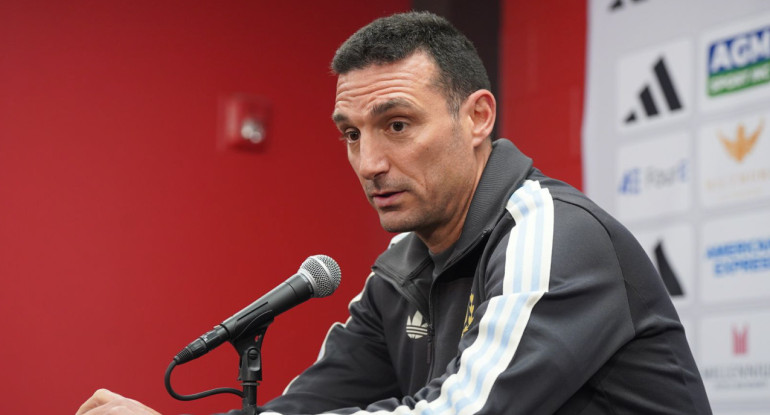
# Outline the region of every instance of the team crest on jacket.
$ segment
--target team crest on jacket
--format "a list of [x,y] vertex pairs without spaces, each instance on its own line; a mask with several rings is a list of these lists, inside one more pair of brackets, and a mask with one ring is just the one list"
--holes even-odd
[[428,324],[424,320],[423,315],[418,311],[411,317],[407,316],[406,327],[406,333],[409,338],[414,339],[419,339],[427,335],[428,331]]
[[464,335],[469,329],[474,320],[473,316],[475,308],[474,301],[474,296],[471,292],[470,296],[463,327],[462,335]]

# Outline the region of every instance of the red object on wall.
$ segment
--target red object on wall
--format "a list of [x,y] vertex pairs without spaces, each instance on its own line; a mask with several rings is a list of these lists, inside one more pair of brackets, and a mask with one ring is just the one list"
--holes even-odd
[[524,0],[503,0],[502,7],[500,50],[500,83],[501,121],[499,125],[499,135],[511,139],[521,150],[534,159],[535,165],[546,174],[565,181],[580,189],[582,182],[581,135],[585,74],[586,30],[586,0],[569,1],[549,0],[534,1]]
[[[381,15],[407,9],[409,2],[256,2],[122,1],[30,2],[11,0],[0,4],[0,308],[0,330],[4,334],[0,365],[0,414],[71,413],[98,387],[106,387],[151,404],[164,413],[211,413],[241,406],[237,396],[224,395],[193,402],[177,402],[163,389],[163,373],[171,358],[186,344],[294,273],[307,256],[323,252],[338,260],[343,270],[343,283],[331,298],[313,300],[279,317],[267,333],[264,345],[265,379],[259,390],[260,403],[278,394],[295,375],[313,361],[330,323],[346,319],[348,301],[361,289],[372,261],[391,238],[381,228],[346,160],[346,150],[330,120],[336,83],[328,68],[335,48],[357,28]],[[268,97],[272,106],[269,147],[259,153],[217,150],[217,98],[236,91]],[[237,354],[226,344],[205,357],[177,368],[171,381],[182,394],[237,384]]]
[[221,96],[219,100],[219,108],[217,134],[219,138],[219,148],[223,151],[266,151],[269,137],[269,126],[271,118],[271,104],[269,99],[258,95],[239,93],[234,93]]

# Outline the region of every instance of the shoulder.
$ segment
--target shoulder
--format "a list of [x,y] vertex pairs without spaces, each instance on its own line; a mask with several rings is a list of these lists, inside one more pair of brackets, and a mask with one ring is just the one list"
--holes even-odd
[[614,271],[606,274],[620,275],[619,250],[626,256],[647,257],[632,235],[618,222],[578,190],[560,181],[549,178],[536,171],[509,198],[506,206],[507,218],[500,222],[491,243],[491,252],[487,266],[490,272],[502,271],[506,264],[529,267],[545,267],[557,273],[578,268],[600,268]]

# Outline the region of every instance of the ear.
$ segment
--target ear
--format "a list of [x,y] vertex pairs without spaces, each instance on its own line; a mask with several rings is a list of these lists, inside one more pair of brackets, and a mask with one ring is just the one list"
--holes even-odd
[[473,146],[477,147],[489,137],[493,129],[496,117],[496,102],[492,93],[484,89],[476,91],[467,97],[463,105],[470,127]]

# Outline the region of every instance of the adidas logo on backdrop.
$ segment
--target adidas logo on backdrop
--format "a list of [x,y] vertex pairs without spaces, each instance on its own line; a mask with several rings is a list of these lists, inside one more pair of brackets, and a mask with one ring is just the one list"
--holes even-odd
[[650,48],[624,56],[618,64],[617,110],[617,125],[620,132],[629,132],[649,126],[680,120],[689,115],[693,89],[693,46],[689,38]]

